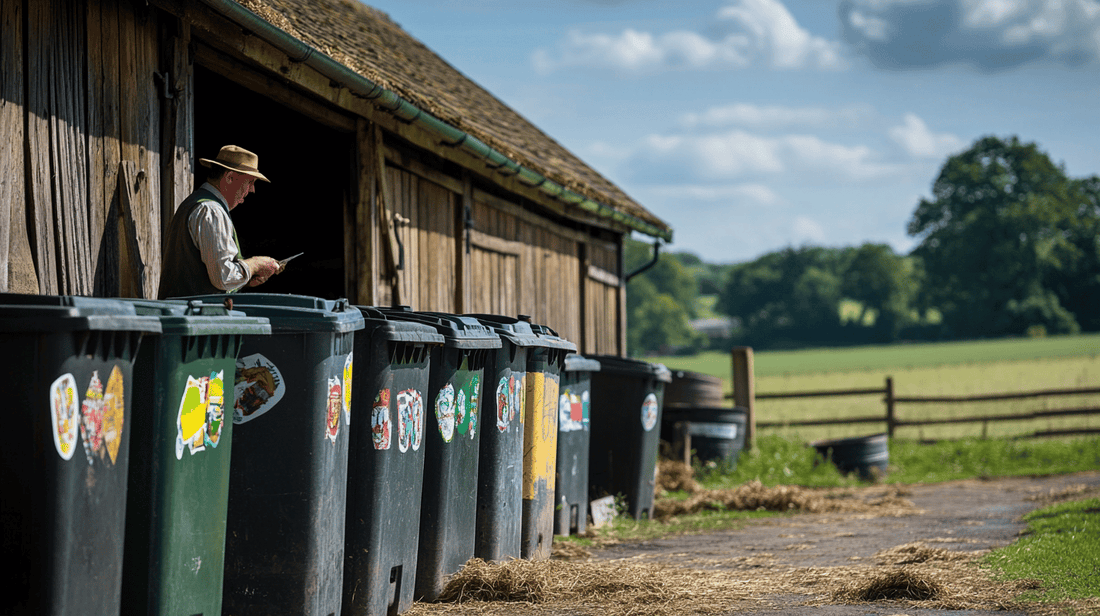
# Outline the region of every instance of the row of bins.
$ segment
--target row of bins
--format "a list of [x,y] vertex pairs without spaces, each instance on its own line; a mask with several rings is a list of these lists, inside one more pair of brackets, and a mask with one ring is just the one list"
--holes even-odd
[[475,556],[489,560],[548,558],[552,535],[585,531],[586,504],[592,496],[624,494],[635,518],[651,511],[662,384],[668,380],[664,367],[608,356],[580,357],[574,345],[543,325],[500,315],[457,315],[349,305],[345,300],[249,293],[232,296],[235,306],[224,295],[156,301],[0,294],[0,343],[29,368],[13,372],[16,434],[31,434],[3,449],[3,555],[30,564],[5,581],[14,613],[181,614],[393,614],[440,595],[447,578]]

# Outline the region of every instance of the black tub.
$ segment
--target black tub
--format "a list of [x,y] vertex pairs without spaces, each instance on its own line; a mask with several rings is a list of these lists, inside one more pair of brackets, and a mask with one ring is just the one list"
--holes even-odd
[[831,460],[842,474],[857,473],[863,480],[872,480],[886,475],[889,461],[888,442],[887,434],[882,433],[869,436],[817,441],[811,444],[820,456],[827,460]]

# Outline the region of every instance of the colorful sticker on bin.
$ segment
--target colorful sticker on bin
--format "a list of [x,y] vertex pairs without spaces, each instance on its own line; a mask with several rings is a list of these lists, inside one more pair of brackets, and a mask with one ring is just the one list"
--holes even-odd
[[177,434],[175,449],[177,459],[182,459],[184,450],[189,450],[191,455],[204,451],[206,447],[216,448],[219,444],[224,423],[224,371],[217,371],[201,377],[188,376],[177,417]]
[[392,429],[390,417],[390,389],[381,389],[375,399],[372,410],[372,437],[375,450],[389,450],[391,443],[391,437]]
[[80,430],[85,452],[90,465],[97,456],[101,460],[109,459],[112,464],[116,461],[121,442],[124,414],[124,386],[122,373],[116,365],[112,370],[105,390],[97,372],[93,371],[81,408]]
[[469,426],[467,422],[467,416],[468,410],[466,402],[467,399],[465,390],[460,388],[456,393],[455,410],[456,408],[455,421],[455,429],[457,433],[465,435],[467,433]]
[[283,397],[286,387],[279,369],[262,354],[254,354],[237,359],[234,393],[235,400],[233,414],[233,423],[242,424],[257,418],[272,409]]
[[435,404],[435,411],[439,430],[442,438],[445,443],[451,442],[454,436],[456,417],[455,392],[454,388],[449,382],[438,392]]
[[399,428],[398,448],[402,453],[406,452],[410,447],[415,451],[420,448],[423,436],[424,414],[422,398],[420,392],[410,389],[397,393],[397,400]]
[[641,419],[642,425],[645,431],[651,431],[656,425],[659,407],[655,393],[649,393],[645,398],[642,405],[641,414]]
[[351,414],[352,391],[353,353],[349,352],[344,364],[343,375],[343,408],[345,424],[350,426]]
[[325,437],[334,444],[338,435],[343,407],[343,400],[344,400],[340,378],[337,377],[327,379],[328,392],[326,408],[326,422]]
[[469,429],[468,433],[471,439],[475,438],[478,421],[479,411],[480,379],[479,374],[474,374],[471,379],[469,387],[470,388],[468,416],[469,420]]
[[496,425],[499,432],[507,432],[510,424],[510,417],[512,412],[510,408],[514,394],[514,376],[510,375],[501,377],[496,392]]
[[79,404],[76,381],[72,373],[67,373],[55,379],[50,388],[50,402],[51,416],[53,428],[52,432],[56,450],[64,460],[70,460],[73,456],[76,449],[80,423]]
[[579,395],[575,392],[567,389],[559,397],[559,432],[567,432],[584,430],[586,417],[583,409],[587,404],[588,391],[586,391]]

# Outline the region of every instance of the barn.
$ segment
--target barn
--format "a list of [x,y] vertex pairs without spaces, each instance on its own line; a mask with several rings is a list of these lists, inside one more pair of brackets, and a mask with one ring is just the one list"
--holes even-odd
[[424,46],[381,12],[353,0],[0,0],[0,291],[116,297],[155,297],[161,273],[162,234],[175,208],[193,188],[198,157],[213,157],[222,144],[238,144],[258,153],[265,174],[273,180],[233,213],[245,254],[282,257],[305,252],[286,272],[262,287],[264,291],[347,298],[364,305],[409,305],[412,309],[462,313],[526,314],[576,343],[582,353],[625,354],[624,238],[635,231],[656,241],[671,241],[671,228],[542,131]]

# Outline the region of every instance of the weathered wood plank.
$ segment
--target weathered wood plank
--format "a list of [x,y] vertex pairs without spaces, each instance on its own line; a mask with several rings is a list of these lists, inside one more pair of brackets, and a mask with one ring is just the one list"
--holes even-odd
[[194,189],[194,164],[192,142],[194,128],[194,71],[189,56],[191,24],[170,18],[162,19],[162,52],[168,69],[157,84],[168,98],[162,103],[162,142],[163,148],[161,162],[162,189],[160,214],[162,224],[167,225],[178,206]]
[[90,185],[92,208],[102,227],[101,235],[97,237],[93,234],[93,241],[99,241],[96,269],[95,294],[106,296],[121,296],[121,249],[118,231],[118,175],[121,158],[120,71],[120,41],[118,0],[102,0],[88,5],[99,9],[98,38],[89,25],[89,45],[94,50],[90,60],[98,63],[91,75],[96,75],[89,83],[89,119],[94,118],[96,128],[90,130]]
[[141,193],[141,211],[135,218],[135,223],[140,225],[142,235],[141,254],[146,272],[142,297],[157,298],[161,268],[162,211],[165,207],[174,212],[174,204],[162,207],[161,152],[161,94],[162,90],[154,76],[161,68],[159,56],[159,11],[145,3],[134,3],[135,13],[135,34],[138,53],[134,83],[137,87],[138,130],[137,134],[140,169],[145,175]]
[[0,0],[0,27],[5,34],[0,40],[0,228],[0,291],[38,294],[39,287],[27,224],[27,203],[25,197],[24,121],[26,112],[24,101],[24,17],[22,0]]
[[33,252],[40,294],[57,294],[59,289],[52,199],[49,126],[50,109],[49,76],[52,69],[51,50],[55,42],[53,24],[54,2],[30,2],[27,7],[26,66],[26,108],[27,112],[26,133],[28,160],[27,183],[26,187],[30,242]]
[[371,125],[365,120],[360,119],[356,124],[357,167],[356,174],[357,197],[354,205],[355,211],[354,223],[355,229],[356,259],[346,265],[346,269],[356,271],[357,302],[366,305],[378,305],[377,292],[377,254],[375,236],[374,192],[375,174],[374,157],[376,150],[373,146]]

